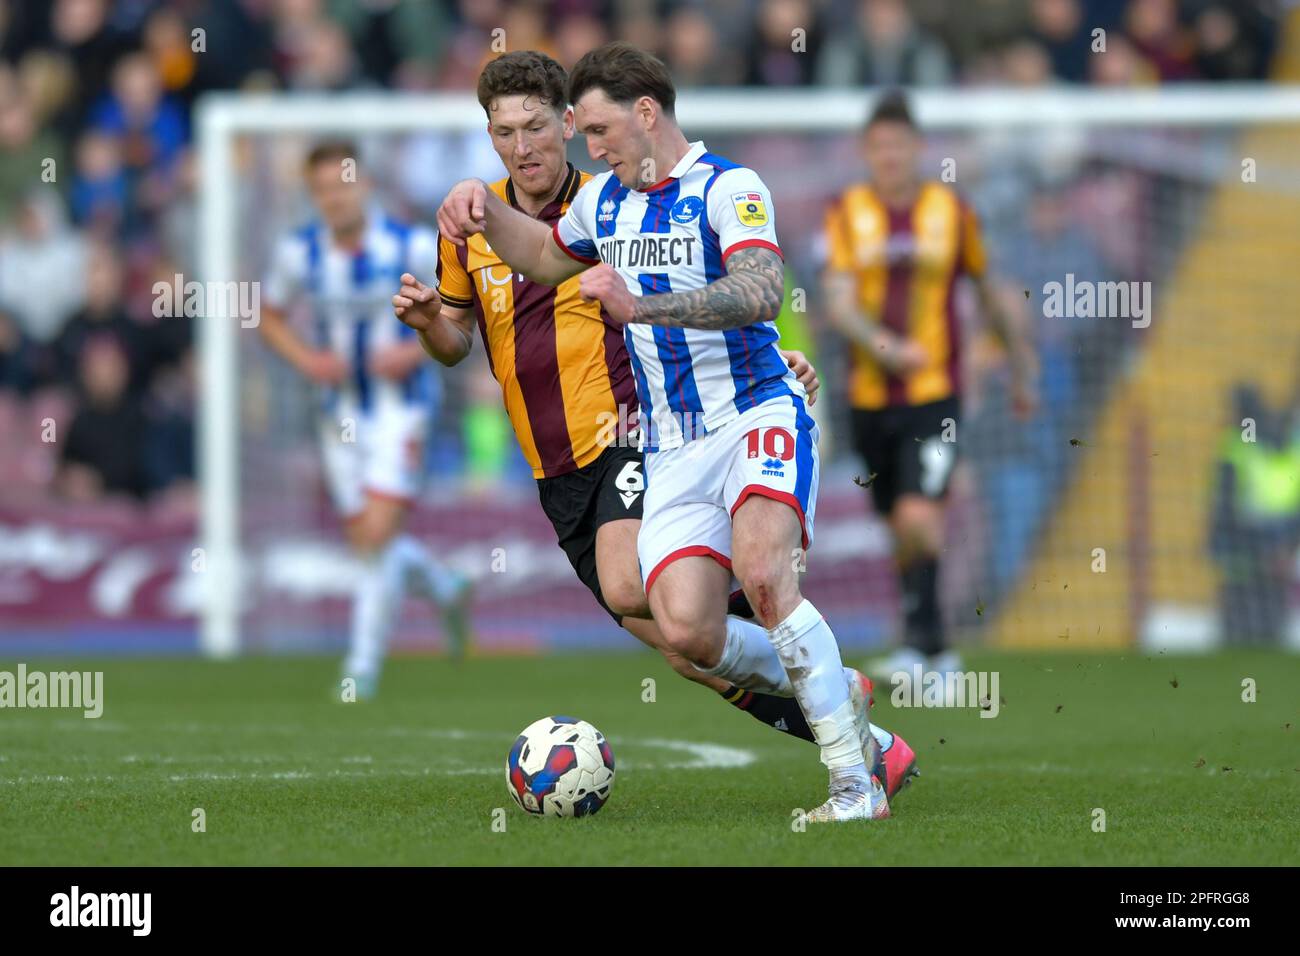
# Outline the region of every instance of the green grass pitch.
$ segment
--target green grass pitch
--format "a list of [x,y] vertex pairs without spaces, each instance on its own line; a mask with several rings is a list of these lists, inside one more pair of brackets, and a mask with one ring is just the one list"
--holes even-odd
[[[114,659],[75,667],[105,671],[103,718],[89,721],[70,711],[0,710],[0,863],[48,865],[247,864],[840,864],[1293,865],[1300,852],[1300,658],[1247,652],[1211,656],[971,654],[967,667],[998,671],[1004,707],[994,720],[972,710],[895,709],[879,687],[874,717],[915,746],[923,776],[896,801],[893,820],[795,830],[793,812],[824,799],[825,773],[812,746],[769,729],[671,672],[649,653],[532,657],[392,660],[378,700],[347,705],[328,698],[338,662],[321,658],[259,658],[228,662]],[[619,766],[611,800],[597,816],[580,820],[531,819],[511,804],[502,767],[513,736],[528,722],[554,712],[587,718],[608,735]],[[70,670],[73,661],[27,661],[29,670]],[[1256,680],[1258,701],[1242,702],[1242,679]],[[191,830],[195,807],[206,814],[206,833]],[[645,677],[655,679],[655,702],[643,702]],[[1094,832],[1094,807],[1105,811],[1105,832]]]

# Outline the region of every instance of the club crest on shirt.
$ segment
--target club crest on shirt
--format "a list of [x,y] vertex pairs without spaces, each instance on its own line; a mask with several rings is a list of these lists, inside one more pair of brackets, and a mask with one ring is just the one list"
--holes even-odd
[[762,226],[768,222],[767,212],[761,194],[754,192],[746,192],[733,195],[732,199],[738,218],[742,225],[749,226]]
[[670,216],[674,222],[681,224],[687,224],[699,217],[703,209],[703,201],[700,197],[688,196],[678,200],[671,209]]

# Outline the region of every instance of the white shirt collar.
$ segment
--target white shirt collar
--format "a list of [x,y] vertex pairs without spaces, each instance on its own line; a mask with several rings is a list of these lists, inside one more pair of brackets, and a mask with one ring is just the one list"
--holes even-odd
[[707,149],[702,141],[691,142],[687,152],[669,174],[669,178],[680,178],[695,164],[702,155],[706,153]]

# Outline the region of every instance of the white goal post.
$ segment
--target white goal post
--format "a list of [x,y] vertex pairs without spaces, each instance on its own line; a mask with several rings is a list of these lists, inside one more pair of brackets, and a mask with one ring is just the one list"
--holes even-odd
[[[201,282],[224,282],[237,278],[236,168],[231,155],[235,139],[246,134],[341,132],[355,134],[478,130],[485,119],[471,94],[422,95],[373,93],[323,95],[222,93],[205,96],[198,105],[196,122],[199,157],[198,264]],[[926,130],[1039,129],[1060,126],[1196,126],[1300,123],[1300,88],[1247,84],[1225,84],[1118,90],[1059,88],[1029,92],[1003,89],[914,91],[911,95],[918,120]],[[240,650],[240,503],[238,317],[208,316],[201,321],[198,339],[202,391],[198,410],[197,466],[200,495],[200,543],[207,561],[201,594],[199,646],[205,655],[227,657]],[[877,91],[776,90],[685,91],[678,103],[678,120],[689,135],[693,129],[726,132],[841,132],[859,128]]]

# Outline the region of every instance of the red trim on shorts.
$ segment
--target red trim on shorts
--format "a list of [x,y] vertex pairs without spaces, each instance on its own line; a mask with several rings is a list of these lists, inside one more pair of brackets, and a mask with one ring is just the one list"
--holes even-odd
[[723,251],[721,257],[724,264],[729,256],[734,252],[744,248],[753,247],[759,247],[768,249],[774,252],[780,257],[784,259],[782,251],[775,243],[762,239],[755,238],[753,239],[747,239],[736,242]]
[[711,557],[727,570],[732,570],[731,558],[705,545],[693,545],[678,549],[668,554],[656,565],[647,578],[645,591],[648,595],[657,577],[669,564],[684,557],[697,556]]
[[734,518],[735,513],[750,495],[757,495],[787,504],[796,511],[801,528],[802,544],[803,549],[808,549],[809,541],[806,526],[805,514],[798,500],[793,494],[773,489],[767,486],[754,483],[744,487],[730,511],[730,515]]

